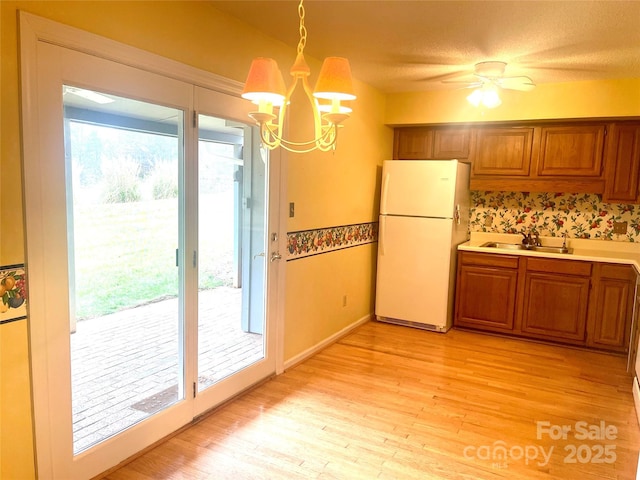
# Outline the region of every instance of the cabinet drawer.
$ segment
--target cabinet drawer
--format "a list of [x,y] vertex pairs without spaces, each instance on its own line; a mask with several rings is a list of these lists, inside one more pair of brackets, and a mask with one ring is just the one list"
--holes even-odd
[[632,266],[627,265],[611,264],[600,264],[600,278],[627,280],[633,282],[635,281],[636,275],[634,270]]
[[489,254],[473,252],[460,252],[461,264],[496,267],[511,268],[517,269],[518,267],[519,258],[516,256],[497,254]]
[[534,271],[572,275],[586,276],[590,276],[592,267],[591,263],[589,262],[566,260],[561,260],[546,258],[532,258],[530,257],[526,259],[528,271]]

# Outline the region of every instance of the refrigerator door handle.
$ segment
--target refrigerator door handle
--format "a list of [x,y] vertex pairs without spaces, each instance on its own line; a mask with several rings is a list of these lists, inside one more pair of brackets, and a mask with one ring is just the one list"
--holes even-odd
[[386,173],[384,177],[382,185],[381,198],[380,209],[381,213],[386,213],[387,195],[388,190],[388,186],[390,179],[390,174]]
[[379,239],[379,252],[381,256],[385,255],[384,245],[386,218],[384,215],[380,217]]

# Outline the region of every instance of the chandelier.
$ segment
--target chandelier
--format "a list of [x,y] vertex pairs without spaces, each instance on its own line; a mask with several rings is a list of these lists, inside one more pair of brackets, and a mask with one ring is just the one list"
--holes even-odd
[[[343,101],[354,100],[350,66],[347,58],[335,57],[327,57],[324,61],[313,91],[307,81],[311,71],[304,58],[303,52],[307,38],[307,31],[304,25],[305,12],[302,0],[298,6],[300,39],[297,48],[297,57],[290,71],[294,81],[287,91],[280,69],[274,59],[262,57],[255,58],[252,62],[242,95],[242,97],[258,105],[258,111],[250,112],[249,116],[255,120],[260,127],[261,138],[263,145],[272,150],[278,147],[297,153],[306,153],[317,149],[321,151],[335,150],[338,129],[352,110],[339,102]],[[291,102],[291,97],[300,83],[306,98],[311,105],[314,123],[314,138],[307,141],[297,142],[284,139],[284,121]],[[273,113],[276,106],[279,110],[277,114]],[[322,105],[319,100],[328,101]]]

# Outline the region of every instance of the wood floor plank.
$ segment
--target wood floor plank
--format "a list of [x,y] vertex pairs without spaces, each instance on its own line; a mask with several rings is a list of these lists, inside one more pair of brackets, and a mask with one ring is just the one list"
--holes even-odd
[[[581,350],[456,330],[441,334],[371,321],[308,360],[239,397],[159,446],[104,477],[110,480],[149,479],[389,479],[508,479],[512,480],[577,479],[635,480],[640,438],[631,392],[631,377],[625,372],[626,358]],[[577,439],[578,421],[592,428],[602,422],[618,429],[611,439]],[[548,427],[568,426],[567,438],[552,438],[548,430],[538,430],[538,422]],[[607,445],[610,455],[605,462],[597,453]],[[583,456],[571,456],[573,448]]]

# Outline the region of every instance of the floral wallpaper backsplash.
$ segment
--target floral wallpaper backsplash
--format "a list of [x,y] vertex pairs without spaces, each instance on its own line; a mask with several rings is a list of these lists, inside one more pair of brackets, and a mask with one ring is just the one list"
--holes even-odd
[[[534,231],[543,236],[562,236],[565,232],[569,238],[596,239],[604,239],[617,241],[636,242],[640,241],[640,205],[603,203],[601,195],[593,194],[539,193],[513,192],[471,191],[470,232],[519,233],[523,231]],[[627,234],[613,234],[613,222],[627,222]]]
[[287,232],[287,238],[288,242],[287,249],[287,260],[291,260],[310,256],[365,244],[377,241],[378,222],[372,222],[370,223],[365,223],[293,232]]

